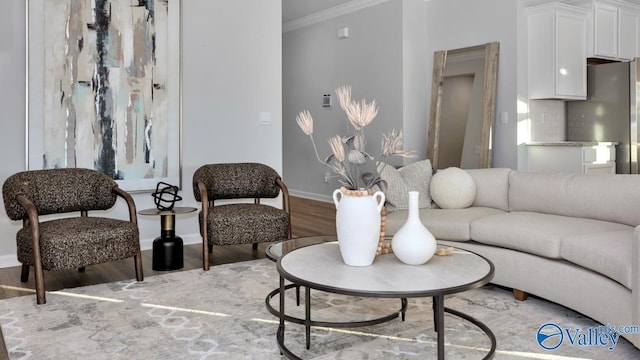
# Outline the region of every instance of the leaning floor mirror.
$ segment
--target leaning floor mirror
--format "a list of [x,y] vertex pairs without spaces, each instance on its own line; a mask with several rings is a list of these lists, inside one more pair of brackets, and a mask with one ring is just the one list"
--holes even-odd
[[452,50],[438,51],[434,53],[433,77],[428,132],[427,157],[431,162],[434,169],[443,169],[448,167],[473,168],[491,168],[491,143],[494,124],[499,50],[499,43],[492,42],[482,45]]

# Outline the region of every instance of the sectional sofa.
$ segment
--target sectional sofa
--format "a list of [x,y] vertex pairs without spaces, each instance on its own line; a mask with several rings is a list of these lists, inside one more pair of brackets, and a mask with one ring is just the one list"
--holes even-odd
[[[523,301],[529,293],[566,306],[603,324],[615,326],[640,325],[640,218],[640,175],[595,175],[532,173],[493,168],[466,170],[474,180],[476,191],[472,204],[467,208],[442,209],[432,204],[420,209],[420,219],[442,245],[449,245],[475,252],[489,258],[495,264],[495,276],[492,283],[514,289],[515,297]],[[386,214],[386,235],[392,235],[406,222],[407,209],[394,209]],[[640,334],[621,334],[637,347],[640,347]]]

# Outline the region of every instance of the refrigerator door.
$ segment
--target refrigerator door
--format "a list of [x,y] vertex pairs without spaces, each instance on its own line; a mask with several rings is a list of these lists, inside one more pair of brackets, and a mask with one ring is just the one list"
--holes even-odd
[[587,70],[587,100],[581,101],[567,101],[567,122],[566,127],[567,141],[590,141],[617,142],[616,151],[616,173],[631,173],[630,126],[631,122],[630,111],[631,107],[630,90],[630,63],[625,62],[590,65]]
[[638,131],[640,131],[638,127],[638,116],[640,113],[640,109],[637,108],[640,106],[640,63],[638,57],[630,63],[630,140],[630,172],[633,174],[639,174],[638,163],[638,151],[640,151],[640,147],[638,146],[639,136]]

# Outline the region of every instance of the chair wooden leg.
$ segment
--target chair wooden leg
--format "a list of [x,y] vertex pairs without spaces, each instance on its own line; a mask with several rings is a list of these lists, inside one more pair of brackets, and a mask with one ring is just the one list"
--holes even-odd
[[209,257],[212,250],[212,245],[207,244],[207,243],[206,239],[203,239],[203,269],[204,271],[208,271],[210,267],[210,261]]
[[36,293],[37,303],[38,305],[47,303],[46,302],[44,275],[42,265],[36,262],[35,269],[35,277]]
[[140,250],[138,250],[137,255],[134,256],[134,263],[136,276],[136,280],[140,282],[144,280],[143,271],[142,258]]
[[29,272],[30,268],[29,265],[24,265],[23,263],[21,273],[21,279],[20,279],[22,283],[28,282]]

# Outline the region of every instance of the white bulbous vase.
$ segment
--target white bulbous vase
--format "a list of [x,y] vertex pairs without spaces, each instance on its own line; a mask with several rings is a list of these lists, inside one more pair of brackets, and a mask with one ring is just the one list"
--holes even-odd
[[435,253],[437,246],[435,238],[423,224],[420,219],[419,214],[419,192],[415,191],[409,191],[409,208],[407,221],[396,233],[392,239],[391,245],[393,252],[399,260],[406,264],[413,265],[421,265],[429,261]]
[[336,189],[333,193],[333,198],[336,208],[336,227],[339,249],[345,265],[354,266],[368,266],[372,264],[375,258],[381,231],[381,211],[386,198],[384,193],[380,191],[370,194],[367,190],[357,191],[342,189]]

